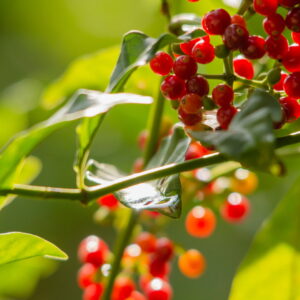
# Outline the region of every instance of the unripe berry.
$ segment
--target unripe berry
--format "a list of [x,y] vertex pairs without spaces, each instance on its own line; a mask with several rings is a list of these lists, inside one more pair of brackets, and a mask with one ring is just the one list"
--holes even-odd
[[150,64],[150,66],[153,72],[163,76],[168,75],[172,69],[173,65],[173,61],[172,57],[168,54],[164,52],[159,52],[151,59]]
[[204,257],[202,253],[197,250],[193,249],[190,249],[180,256],[178,261],[178,265],[181,272],[186,276],[190,278],[196,278],[200,276],[204,273],[206,265],[206,262]]
[[264,19],[263,24],[264,29],[268,35],[273,36],[277,36],[281,34],[284,31],[285,27],[285,21],[283,17],[279,14],[272,14],[274,15],[269,15],[268,17]]
[[212,93],[212,97],[214,101],[217,105],[221,107],[228,106],[232,104],[234,98],[234,94],[233,90],[229,85],[225,84],[219,84],[213,89]]
[[291,31],[296,32],[300,32],[300,8],[298,7],[291,9],[288,13],[285,21],[286,25]]
[[201,40],[195,44],[192,50],[192,56],[196,61],[197,62],[201,64],[207,64],[213,61],[215,57],[214,47],[208,42]]
[[192,77],[186,82],[186,89],[187,93],[192,93],[197,94],[201,97],[206,96],[209,92],[209,84],[207,80],[203,77],[201,75],[197,75]]
[[222,35],[224,32],[227,26],[231,25],[231,18],[227,11],[223,9],[217,9],[207,13],[203,18],[202,20],[202,24],[203,28],[208,34],[213,35]]
[[245,58],[240,58],[238,57],[233,60],[233,62],[234,72],[238,75],[242,77],[250,80],[253,79],[254,75],[254,69],[253,65],[251,61]]
[[249,37],[249,34],[246,28],[236,24],[230,24],[226,29],[223,36],[223,41],[224,43],[228,48],[232,50],[236,50],[242,46],[246,44]]
[[262,58],[265,54],[265,41],[262,37],[253,35],[254,36],[249,36],[249,37],[246,43],[240,47],[240,50],[241,52],[246,58],[251,59],[258,59]]
[[167,77],[166,77],[162,83],[161,86],[161,91],[163,95],[167,98],[171,100],[176,100],[181,98],[185,93],[185,82],[181,79],[175,75],[171,75]]
[[228,129],[229,126],[233,118],[237,112],[237,109],[233,106],[224,106],[226,107],[221,107],[217,112],[217,119],[219,123],[221,128],[225,130]]

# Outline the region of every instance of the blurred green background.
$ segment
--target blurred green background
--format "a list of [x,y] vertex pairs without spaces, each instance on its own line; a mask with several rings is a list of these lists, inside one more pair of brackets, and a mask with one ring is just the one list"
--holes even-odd
[[[54,0],[50,1],[30,0],[0,0],[0,63],[1,67],[0,80],[0,142],[3,146],[13,134],[29,126],[46,118],[51,112],[42,107],[41,102],[43,91],[47,85],[60,76],[71,62],[80,55],[97,51],[103,48],[120,44],[123,33],[133,29],[141,30],[149,35],[155,37],[162,33],[166,25],[164,18],[159,13],[160,0],[114,0]],[[260,188],[251,198],[253,206],[250,218],[242,224],[237,226],[229,225],[220,220],[216,233],[210,239],[198,240],[187,235],[184,228],[183,219],[170,222],[167,231],[176,242],[186,246],[200,249],[208,259],[208,270],[202,278],[195,280],[188,279],[179,274],[175,263],[171,278],[175,291],[174,300],[206,299],[213,300],[227,300],[232,278],[247,249],[256,230],[293,183],[300,160],[287,160],[288,177],[279,179],[264,174],[260,175]],[[70,258],[67,262],[61,263],[55,274],[41,281],[36,290],[28,299],[35,300],[50,300],[81,299],[81,293],[76,283],[76,273],[79,266],[76,255],[77,245],[81,239],[90,234],[97,234],[113,245],[114,231],[108,228],[102,228],[93,223],[93,213],[97,207],[85,208],[78,204],[59,200],[35,200],[18,198],[15,202],[2,211],[0,217],[1,232],[20,231],[36,234],[53,242],[69,254]],[[92,157],[100,161],[116,164],[125,171],[129,171],[133,162],[140,154],[136,144],[136,136],[146,125],[145,117],[149,108],[130,105],[115,108],[106,119],[93,146]],[[74,186],[75,177],[72,168],[76,145],[74,127],[70,126],[55,133],[38,146],[33,154],[43,161],[43,169],[39,176],[33,184],[68,187]],[[185,0],[173,0],[172,5],[174,11],[202,13],[215,7],[226,6],[219,0],[201,1],[197,4],[189,3]],[[252,31],[258,29],[259,22],[252,20]],[[219,68],[218,63],[212,67]]]

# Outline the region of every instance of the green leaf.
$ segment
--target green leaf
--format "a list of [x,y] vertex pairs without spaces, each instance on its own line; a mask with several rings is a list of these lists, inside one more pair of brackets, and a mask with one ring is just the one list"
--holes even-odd
[[[116,94],[103,93],[95,91],[85,90],[80,90],[70,99],[68,103],[64,106],[55,114],[47,120],[37,125],[26,131],[22,132],[18,135],[4,148],[0,154],[0,188],[9,188],[15,182],[15,178],[18,166],[22,161],[33,149],[38,143],[55,130],[73,121],[84,118],[90,118],[97,115],[105,113],[115,105],[128,103],[149,104],[152,102],[152,98],[133,94],[120,93]],[[6,204],[5,200],[0,201],[0,208]]]
[[37,257],[42,257],[59,260],[67,260],[68,256],[61,250],[53,244],[37,236],[31,234],[18,232],[12,232],[10,233],[6,233],[0,234],[0,266],[4,264],[10,263],[30,258]]
[[[138,210],[153,210],[158,211],[166,215],[175,218],[179,218],[181,211],[181,186],[179,177],[179,173],[174,175],[149,182],[136,185],[119,191],[115,193],[121,202],[121,203],[130,208]],[[147,166],[147,169],[158,167],[166,164],[182,162],[185,158],[185,153],[191,140],[185,135],[184,130],[180,127],[175,127],[173,135],[163,140],[162,144],[159,150],[152,159]],[[94,183],[99,184],[111,183],[113,181],[125,176],[112,165],[103,164],[90,160],[88,166],[86,176],[88,180]]]
[[267,299],[278,300],[296,300],[300,299],[300,287],[299,283],[300,273],[300,225],[299,218],[300,204],[299,200],[300,190],[300,177],[290,191],[281,202],[267,223],[264,224],[261,230],[256,237],[234,280],[231,292],[230,300],[241,300],[248,299],[263,300]]
[[283,116],[278,101],[267,93],[257,89],[246,102],[239,113],[235,116],[230,125],[228,130],[224,131],[206,132],[202,132],[190,131],[191,136],[208,146],[214,146],[223,154],[229,158],[237,161],[249,168],[253,168],[275,172],[275,166],[280,167],[274,153],[274,149],[275,137],[273,129],[273,124],[279,122]]

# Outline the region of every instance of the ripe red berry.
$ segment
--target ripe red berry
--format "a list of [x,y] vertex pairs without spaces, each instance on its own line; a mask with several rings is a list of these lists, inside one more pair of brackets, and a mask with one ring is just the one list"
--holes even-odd
[[266,16],[276,13],[276,12],[278,5],[278,0],[254,0],[253,5],[255,11],[260,14]]
[[178,265],[181,272],[186,276],[192,278],[196,278],[203,274],[204,270],[205,272],[206,263],[205,259],[202,253],[197,250],[193,249],[190,249],[180,256],[178,261]]
[[240,50],[241,52],[246,58],[251,59],[258,59],[262,58],[265,54],[265,41],[262,37],[253,35],[254,36],[249,36],[249,37],[246,43],[240,47]]
[[226,221],[231,222],[238,222],[244,219],[249,212],[250,205],[248,199],[244,196],[238,193],[231,193],[228,197],[225,202],[221,207],[221,214]]
[[130,297],[125,300],[147,300],[144,295],[137,291],[133,291],[130,296]]
[[148,285],[147,285],[145,293],[148,300],[171,300],[172,296],[172,289],[169,283],[159,278],[155,278],[153,279],[152,279]]
[[228,106],[232,104],[234,98],[234,94],[233,90],[229,85],[225,84],[219,84],[213,89],[212,94],[212,98],[217,105],[221,107]]
[[205,36],[193,39],[187,42],[181,43],[180,46],[181,51],[187,55],[191,56],[192,54],[192,49],[196,43],[202,40],[206,42],[210,42],[210,39],[208,35]]
[[164,96],[169,99],[174,100],[180,99],[185,93],[185,82],[181,79],[175,75],[171,75],[167,77],[166,77],[162,83],[161,86],[161,91]]
[[100,197],[97,201],[97,202],[100,206],[104,206],[108,208],[110,210],[114,210],[118,208],[119,204],[119,202],[117,198],[112,194],[107,194],[107,195]]
[[291,35],[292,38],[295,43],[300,44],[300,33],[296,32],[292,32]]
[[266,33],[271,36],[277,36],[281,34],[284,31],[285,27],[285,21],[283,17],[279,14],[272,14],[265,18],[263,22],[263,26]]
[[189,147],[186,153],[185,158],[187,160],[195,159],[200,158],[205,155],[209,154],[210,152],[210,151],[198,142],[192,142]]
[[186,89],[187,93],[192,93],[197,94],[202,97],[207,95],[209,92],[209,84],[207,80],[202,76],[201,75],[197,75],[192,77],[186,82]]
[[150,64],[150,66],[153,72],[163,76],[168,75],[172,69],[173,65],[173,61],[172,57],[168,54],[164,52],[159,52],[151,59]]
[[135,285],[133,281],[130,278],[126,277],[119,277],[115,280],[112,295],[112,300],[124,300],[130,296],[131,294],[135,289]]
[[266,51],[268,56],[274,59],[281,60],[285,55],[288,51],[288,47],[289,47],[287,39],[282,35],[278,35],[280,36],[270,36],[266,39],[265,48]]
[[192,56],[198,63],[203,64],[207,64],[213,61],[215,57],[214,47],[208,42],[201,40],[195,44],[192,50]]
[[286,25],[291,31],[296,32],[300,32],[300,8],[298,7],[294,7],[296,8],[291,9],[288,13],[285,21]]
[[143,232],[139,234],[135,241],[135,243],[139,245],[143,252],[150,253],[151,253],[155,252],[156,248],[156,237],[152,234],[148,232]]
[[283,110],[284,116],[285,118],[283,119],[287,122],[292,122],[296,120],[300,117],[300,106],[296,99],[288,97],[285,97],[280,99],[280,104]]
[[165,237],[161,237],[163,238],[159,238],[156,243],[156,247],[155,256],[161,261],[167,261],[171,259],[174,253],[174,246],[171,240]]
[[223,41],[224,43],[227,47],[228,48],[232,50],[236,50],[242,46],[243,45],[247,43],[249,36],[248,30],[244,27],[236,24],[230,24],[226,29],[223,36]]
[[244,18],[241,16],[237,14],[231,17],[231,24],[236,24],[246,28],[247,26],[246,27],[246,22]]
[[195,60],[189,56],[187,55],[183,55],[178,57],[177,57],[175,61],[173,66],[173,70],[176,76],[180,77],[182,79],[188,79],[197,73],[197,64]]
[[179,107],[178,114],[178,116],[182,123],[183,123],[188,126],[192,126],[197,124],[197,123],[201,122],[202,118],[202,114],[203,113],[199,112],[195,114],[189,114],[185,113],[181,107]]
[[94,283],[94,278],[97,272],[97,266],[96,268],[93,264],[87,263],[86,262],[79,270],[77,276],[77,280],[79,287],[83,289]]
[[202,100],[200,96],[196,94],[190,93],[191,94],[187,94],[181,99],[180,103],[180,107],[188,114],[192,114],[197,113],[201,110],[202,104]]
[[237,112],[237,109],[233,106],[227,106],[225,107],[221,107],[217,112],[217,119],[219,123],[221,128],[227,130],[233,118]]
[[287,52],[283,58],[282,61],[283,66],[290,72],[296,72],[300,71],[300,45],[290,45]]
[[202,21],[202,26],[203,28],[208,34],[213,35],[222,35],[224,32],[227,26],[231,25],[231,18],[228,12],[223,9],[217,9],[207,13],[203,18]]
[[97,267],[100,267],[104,262],[108,254],[109,249],[108,248],[107,244],[101,239],[96,236],[92,235],[90,236],[89,236],[83,240],[81,242],[78,249],[78,256],[80,261],[84,263],[90,263]]
[[83,296],[83,300],[98,300],[101,298],[104,289],[102,284],[98,283],[96,283],[89,285],[84,291]]
[[289,74],[287,74],[283,72],[281,72],[281,76],[279,81],[275,84],[273,85],[273,89],[277,91],[281,91],[285,88],[283,88],[283,84],[285,80],[288,75]]
[[160,260],[158,257],[154,256],[153,255],[150,259],[149,266],[149,272],[153,277],[166,278],[170,270],[170,268],[167,262],[165,261]]
[[283,86],[284,90],[289,97],[299,99],[300,97],[300,72],[296,72],[287,76],[285,80],[284,81]]
[[211,235],[215,229],[216,225],[216,219],[214,214],[211,209],[202,207],[203,206],[195,206],[188,214],[185,221],[185,225],[187,232],[191,235],[195,237],[203,238],[207,237]]
[[234,72],[238,75],[242,77],[250,80],[253,79],[254,75],[254,69],[253,65],[251,61],[245,58],[240,58],[238,57],[233,60],[233,62]]

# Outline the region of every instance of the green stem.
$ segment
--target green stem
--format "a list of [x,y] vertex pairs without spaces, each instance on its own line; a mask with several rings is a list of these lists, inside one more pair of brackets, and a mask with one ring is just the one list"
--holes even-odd
[[237,14],[242,15],[249,9],[252,4],[253,1],[251,0],[243,0],[237,12]]
[[251,86],[257,88],[263,89],[267,89],[268,87],[265,83],[258,81],[245,79],[240,77],[235,76],[235,81],[241,82],[242,83],[248,86]]
[[200,75],[206,78],[206,79],[219,80],[226,80],[227,76],[226,74],[198,74]]
[[225,79],[228,84],[228,85],[232,86],[234,81],[235,81],[235,77],[233,73],[232,62],[232,55],[229,55],[229,56],[223,59],[225,71],[226,79]]
[[104,294],[102,299],[105,300],[109,300],[111,299],[111,295],[116,277],[118,275],[123,254],[125,248],[128,244],[130,240],[133,231],[137,222],[139,215],[139,213],[134,210],[131,210],[128,217],[128,221],[127,225],[124,230],[121,234],[117,241],[116,247],[114,253],[114,259],[111,270],[110,271],[107,284],[105,288]]

